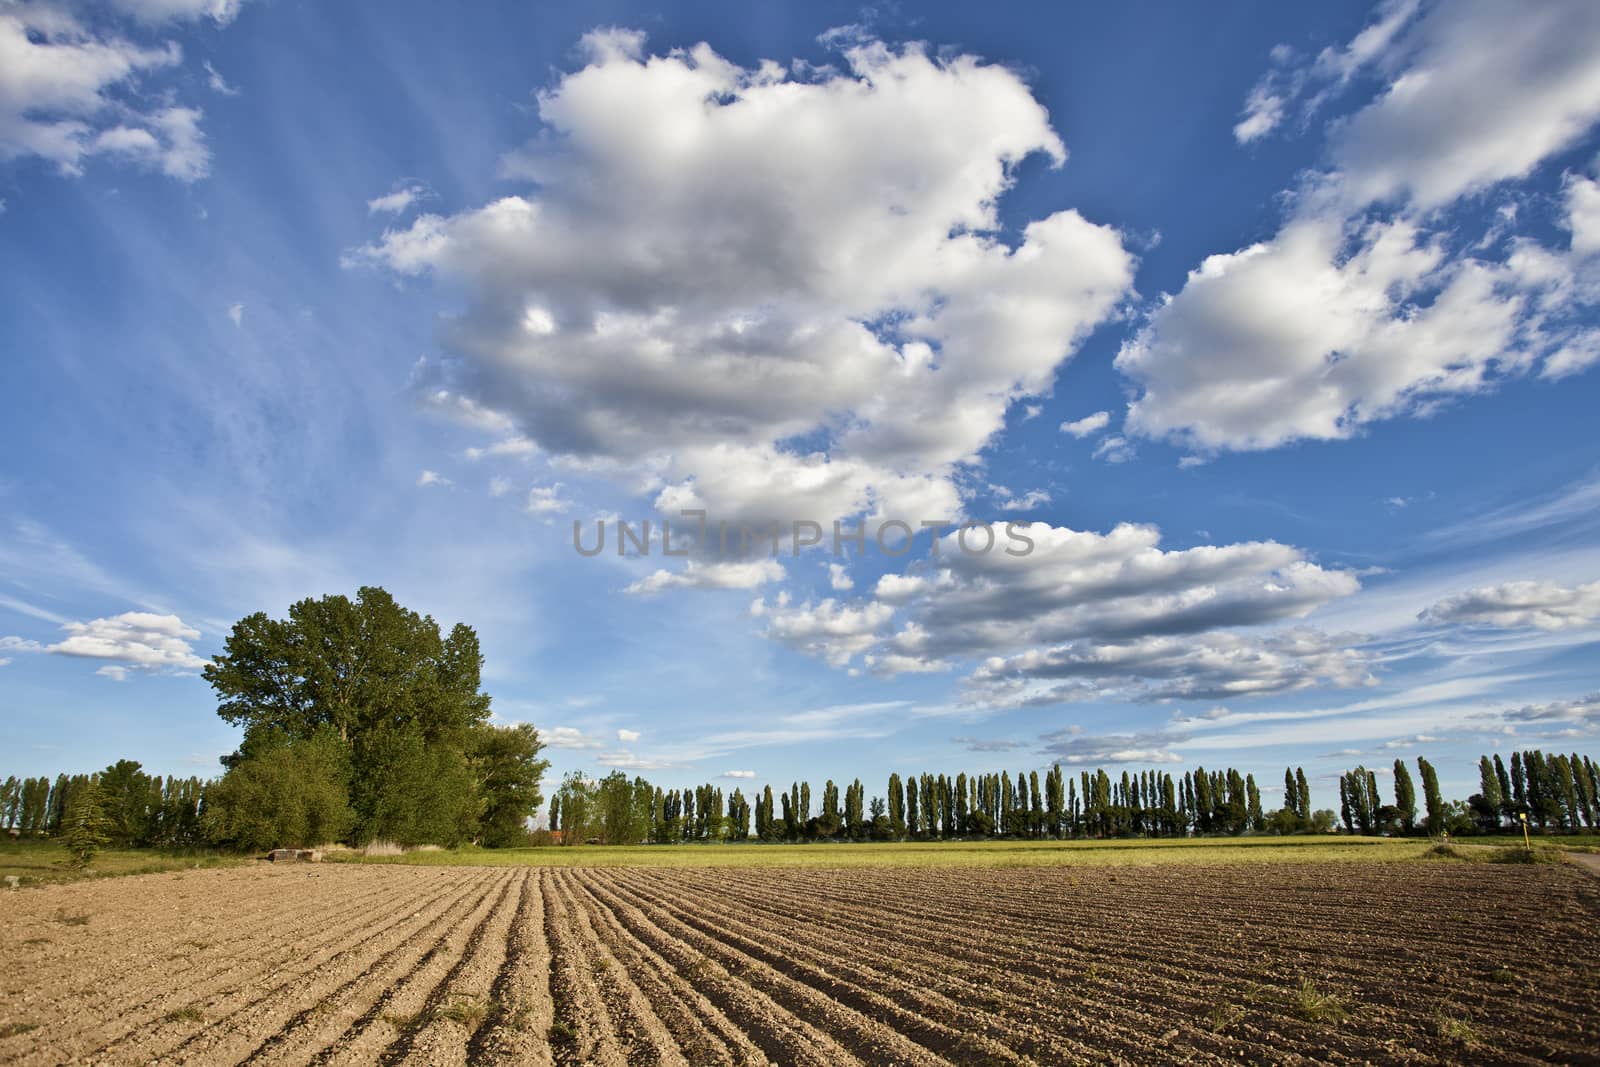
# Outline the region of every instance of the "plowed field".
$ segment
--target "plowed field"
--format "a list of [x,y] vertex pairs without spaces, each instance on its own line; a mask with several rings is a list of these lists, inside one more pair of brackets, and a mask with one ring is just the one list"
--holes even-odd
[[589,869],[356,866],[253,867],[89,882],[0,894],[0,1063],[214,1063],[865,1064],[1151,1062],[1595,1062],[1600,1046],[1600,880],[1568,867],[1454,863],[992,869]]

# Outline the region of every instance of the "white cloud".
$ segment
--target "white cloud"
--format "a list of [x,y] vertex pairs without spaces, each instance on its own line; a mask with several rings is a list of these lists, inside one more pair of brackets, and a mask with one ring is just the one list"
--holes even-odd
[[490,479],[488,489],[489,495],[496,498],[505,496],[511,491],[511,483],[510,479],[499,476],[495,476]]
[[549,486],[535,486],[530,489],[524,509],[529,514],[544,516],[559,514],[572,508],[572,501],[560,497],[561,483],[555,483]]
[[228,307],[227,312],[228,317],[233,323],[235,327],[242,327],[242,323],[245,307],[242,303],[234,303]]
[[625,729],[618,729],[616,734],[618,742],[631,743],[637,742],[641,736],[640,731]]
[[430,469],[423,469],[418,478],[416,484],[419,487],[441,486],[446,488],[454,483],[448,478]]
[[1174,637],[1154,635],[1123,641],[1085,641],[987,660],[968,680],[971,700],[990,707],[1042,706],[1115,697],[1126,700],[1215,699],[1297,691],[1317,686],[1347,687],[1374,684],[1369,655],[1350,645],[1358,639],[1349,635],[1330,637],[1304,628],[1266,636],[1212,633]]
[[86,159],[97,154],[116,155],[189,183],[207,175],[210,157],[198,127],[201,112],[169,101],[146,111],[135,89],[142,77],[180,64],[183,52],[174,41],[151,47],[133,43],[97,21],[92,27],[60,6],[40,5],[8,5],[0,10],[0,158],[38,156],[58,165],[66,173],[79,174]]
[[[1164,551],[1154,527],[1123,525],[1104,535],[1033,523],[1025,530],[1035,547],[1026,555],[963,553],[956,533],[941,539],[938,565],[918,574],[881,576],[870,600],[771,605],[758,600],[755,615],[766,620],[765,636],[842,668],[859,656],[870,670],[882,674],[947,670],[964,661],[1000,656],[977,671],[974,691],[991,703],[1015,701],[1016,679],[1068,673],[1073,662],[1084,685],[1146,697],[1259,692],[1303,687],[1318,679],[1340,686],[1365,682],[1364,656],[1347,649],[1348,641],[1305,631],[1244,637],[1212,633],[1294,620],[1360,588],[1355,575],[1313,564],[1293,547],[1263,542]],[[1186,670],[1197,671],[1187,691],[1180,676]]]
[[429,193],[424,185],[413,183],[401,187],[392,192],[367,201],[368,214],[382,214],[401,215]]
[[853,606],[828,597],[815,605],[810,601],[794,607],[780,605],[763,609],[761,615],[768,620],[765,636],[791,648],[826,660],[834,667],[844,667],[855,656],[873,647],[879,640],[878,630],[893,617],[894,609],[890,605],[873,602]]
[[1397,40],[1395,50],[1406,55],[1406,65],[1374,102],[1337,127],[1332,138],[1332,155],[1355,203],[1403,197],[1426,210],[1507,179],[1524,176],[1549,155],[1572,143],[1600,117],[1600,65],[1593,61],[1600,48],[1600,8],[1581,0],[1517,7],[1490,2],[1434,4]]
[[1238,143],[1245,144],[1260,139],[1273,130],[1282,122],[1285,112],[1285,101],[1268,83],[1263,82],[1252,89],[1246,101],[1243,116],[1233,129],[1234,135]]
[[1592,625],[1600,620],[1600,581],[1569,588],[1554,582],[1523,580],[1476,588],[1440,601],[1425,610],[1420,617],[1423,621],[1444,624],[1484,625],[1502,628],[1532,627],[1543,630],[1558,630]]
[[[940,516],[959,506],[953,465],[978,456],[1016,401],[1049,390],[1055,371],[1130,287],[1133,262],[1118,233],[1067,210],[1027,223],[1015,248],[998,238],[998,205],[1020,160],[1035,154],[1060,164],[1066,152],[1041,106],[1014,72],[975,60],[858,40],[844,55],[847,71],[795,77],[776,64],[740,69],[704,46],[645,59],[639,35],[607,30],[585,38],[590,64],[539,95],[544,136],[507,161],[507,175],[538,182],[537,191],[450,216],[425,215],[346,257],[410,275],[431,271],[464,282],[471,304],[445,327],[444,342],[471,372],[447,388],[499,413],[554,457],[609,460],[623,477],[654,461],[667,485],[659,505],[670,510],[689,498],[718,516],[831,519],[900,509]],[[796,456],[779,444],[819,430],[830,443],[824,453]]]
[[785,576],[784,567],[774,559],[758,559],[709,562],[689,561],[684,569],[676,572],[659,570],[629,585],[624,591],[630,595],[653,596],[672,589],[734,590],[755,588],[761,585],[782,580]]
[[117,660],[95,672],[122,681],[129,670],[162,671],[197,670],[207,665],[207,661],[195,653],[190,642],[199,637],[201,632],[184,624],[178,616],[143,612],[128,612],[119,615],[82,622],[68,622],[61,627],[69,635],[55,644],[43,645],[35,641],[13,637],[0,638],[0,651],[21,652],[40,652],[78,658]]
[[557,726],[539,730],[540,736],[546,745],[554,748],[573,749],[597,749],[603,747],[603,743],[586,735],[575,727]]
[[830,586],[834,591],[841,592],[851,591],[854,587],[854,581],[849,575],[845,565],[837,563],[829,563],[828,567],[830,578]]
[[[1489,245],[1473,241],[1450,210],[1458,199],[1523,176],[1589,129],[1600,116],[1600,8],[1581,2],[1545,4],[1534,10],[1490,3],[1435,4],[1413,17],[1414,4],[1389,4],[1350,48],[1323,53],[1304,84],[1324,87],[1314,102],[1346,85],[1354,71],[1370,67],[1384,74],[1385,88],[1366,106],[1328,128],[1330,170],[1308,176],[1290,199],[1289,217],[1277,236],[1247,248],[1206,258],[1176,296],[1164,298],[1115,363],[1141,389],[1125,420],[1130,433],[1172,439],[1205,452],[1272,448],[1301,439],[1342,440],[1374,421],[1427,413],[1454,397],[1486,391],[1502,378],[1536,369],[1553,378],[1600,361],[1600,337],[1581,312],[1600,300],[1600,284],[1584,279],[1578,266],[1526,239],[1512,239],[1505,260],[1477,258]],[[1586,192],[1573,184],[1568,202],[1580,203]],[[1510,223],[1502,212],[1491,225],[1501,231]]]
[[1079,419],[1060,423],[1060,430],[1074,437],[1083,438],[1090,436],[1106,428],[1110,421],[1110,413],[1106,411],[1098,411]]
[[1567,212],[1567,227],[1571,232],[1571,248],[1574,253],[1587,256],[1600,251],[1600,182],[1580,176],[1568,175],[1565,188],[1565,205]]
[[757,777],[756,772],[751,770],[731,770],[724,772],[720,777],[734,779],[753,779]]

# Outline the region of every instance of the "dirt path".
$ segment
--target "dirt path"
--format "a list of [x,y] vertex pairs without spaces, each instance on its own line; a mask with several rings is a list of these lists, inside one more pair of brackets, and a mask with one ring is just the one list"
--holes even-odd
[[1580,853],[1569,853],[1569,857],[1576,865],[1600,878],[1600,854]]
[[1600,856],[1574,854],[1575,866],[1456,863],[1044,869],[556,869],[380,866],[254,867],[89,882],[0,893],[0,1063],[225,1063],[731,1065],[1166,1063],[1527,1063],[1586,1061],[1600,1045],[1600,882]]

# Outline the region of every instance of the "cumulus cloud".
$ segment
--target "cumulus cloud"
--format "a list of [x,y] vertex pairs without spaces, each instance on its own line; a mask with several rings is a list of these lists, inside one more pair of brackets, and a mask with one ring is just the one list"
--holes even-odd
[[[1117,356],[1116,366],[1141,389],[1125,419],[1128,433],[1172,439],[1205,452],[1274,448],[1299,439],[1345,439],[1373,421],[1426,413],[1455,397],[1492,389],[1501,378],[1535,371],[1555,378],[1600,360],[1600,340],[1583,310],[1600,301],[1600,287],[1577,265],[1525,238],[1473,242],[1456,204],[1497,184],[1520,179],[1592,128],[1600,113],[1600,8],[1579,1],[1524,8],[1470,2],[1432,5],[1389,4],[1348,49],[1324,53],[1288,94],[1319,84],[1313,105],[1368,67],[1384,74],[1384,87],[1370,103],[1328,128],[1328,170],[1308,176],[1290,198],[1288,220],[1276,236],[1242,250],[1211,256],[1193,271],[1178,295],[1163,298]],[[1576,180],[1567,192],[1577,254],[1588,192]],[[1500,259],[1489,254],[1502,243],[1511,250]],[[1499,234],[1509,223],[1503,214],[1492,223]]]
[[82,622],[67,622],[62,627],[67,636],[53,645],[16,637],[0,637],[0,652],[46,653],[79,658],[117,661],[99,668],[95,673],[121,681],[132,671],[162,672],[193,671],[206,666],[208,661],[196,654],[190,642],[200,637],[199,631],[183,623],[179,616],[142,612],[128,612],[119,615]]
[[751,770],[731,770],[722,773],[719,777],[733,779],[753,779],[757,777],[756,772]]
[[879,585],[904,607],[910,624],[893,638],[898,650],[940,656],[972,651],[999,652],[1051,645],[1077,639],[1104,640],[1258,625],[1301,617],[1317,606],[1357,591],[1360,582],[1348,572],[1326,569],[1306,559],[1300,550],[1270,541],[1163,551],[1157,528],[1123,523],[1104,535],[1035,523],[1027,531],[1035,546],[1027,555],[962,553],[955,535],[947,535],[940,547],[941,568],[932,576]]
[[[658,507],[703,506],[718,517],[837,518],[876,513],[954,514],[959,505],[952,469],[979,454],[1017,400],[1047,391],[1057,368],[1130,287],[1134,262],[1117,232],[1067,209],[1026,223],[1014,244],[1000,238],[997,206],[1022,159],[1036,155],[1060,165],[1066,152],[1041,106],[1015,72],[977,60],[852,38],[840,69],[793,72],[772,62],[744,69],[704,46],[646,57],[641,34],[603,30],[584,39],[589,63],[539,95],[542,137],[506,161],[507,176],[537,182],[537,190],[450,216],[426,214],[346,257],[410,276],[433,272],[464,283],[470,305],[442,325],[441,340],[464,370],[449,388],[502,415],[553,457],[608,460],[623,472],[657,461],[664,485]],[[788,443],[802,437],[828,443],[807,453]]]
[[854,589],[854,581],[849,575],[847,569],[843,564],[832,563],[828,565],[830,587],[835,591],[846,592]]
[[780,563],[770,558],[745,561],[724,561],[707,563],[690,560],[684,569],[679,571],[658,570],[626,587],[625,593],[640,596],[653,596],[672,589],[732,590],[756,588],[761,585],[783,580],[786,572]]
[[245,307],[242,303],[234,303],[228,307],[227,312],[228,317],[235,327],[242,327],[242,323]]
[[759,600],[760,610],[752,612],[767,618],[765,636],[797,651],[823,659],[836,668],[845,666],[856,656],[874,647],[879,641],[879,630],[895,613],[891,605],[875,602],[853,605],[828,598],[814,604],[809,601],[801,605],[787,606],[780,602],[769,609]]
[[1297,549],[1270,541],[1163,551],[1153,527],[1122,525],[1103,535],[1034,523],[1026,530],[1035,547],[1026,555],[964,553],[954,533],[939,541],[939,563],[914,574],[886,574],[867,599],[757,605],[768,638],[841,667],[856,662],[881,675],[950,670],[979,659],[966,684],[968,702],[990,707],[1044,705],[1112,696],[1128,699],[1208,699],[1295,690],[1317,685],[1352,686],[1370,682],[1370,661],[1354,635],[1326,635],[1304,627],[1270,630],[1360,589],[1356,576],[1312,563]]
[[636,742],[640,739],[641,735],[640,731],[625,729],[618,729],[616,733],[617,740],[624,743],[632,743]]
[[[80,173],[86,160],[94,156],[116,157],[190,183],[208,175],[210,155],[199,127],[201,111],[175,102],[169,94],[140,93],[143,80],[182,64],[182,50],[175,41],[140,44],[119,33],[111,20],[82,21],[67,8],[51,4],[8,4],[0,8],[0,159],[28,156],[42,157],[70,175]],[[143,21],[164,21],[159,4],[119,5],[151,16]]]
[[1557,630],[1588,626],[1600,620],[1600,581],[1569,588],[1551,581],[1513,581],[1497,585],[1475,588],[1440,601],[1424,611],[1419,617],[1426,622],[1514,628],[1530,627],[1545,630]]
[[1042,706],[1114,695],[1129,700],[1215,699],[1285,692],[1319,686],[1348,687],[1374,683],[1368,655],[1351,644],[1358,639],[1351,635],[1329,636],[1303,628],[1266,636],[1213,632],[1184,637],[1148,636],[1129,641],[1084,641],[987,660],[968,680],[975,701],[991,706]]
[[431,469],[423,469],[419,475],[416,483],[417,487],[428,487],[435,486],[448,487],[454,483],[450,479]]
[[1079,419],[1060,423],[1060,430],[1074,437],[1083,438],[1093,435],[1106,428],[1110,421],[1110,413],[1106,411],[1098,411]]

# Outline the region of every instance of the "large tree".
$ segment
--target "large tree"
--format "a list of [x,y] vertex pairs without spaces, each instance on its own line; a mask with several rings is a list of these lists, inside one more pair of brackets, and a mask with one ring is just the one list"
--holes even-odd
[[[245,741],[229,765],[246,760],[253,743],[270,737],[277,746],[328,736],[345,749],[349,766],[348,795],[357,839],[387,838],[406,843],[456,843],[476,833],[481,805],[497,799],[479,792],[486,769],[473,763],[486,744],[489,697],[479,690],[482,657],[474,630],[458,623],[446,637],[432,618],[404,609],[382,588],[363,586],[354,600],[338,595],[299,601],[281,621],[259,612],[236,623],[222,653],[203,672],[219,697],[219,715],[245,729]],[[501,795],[493,812],[499,833],[517,817]]]

